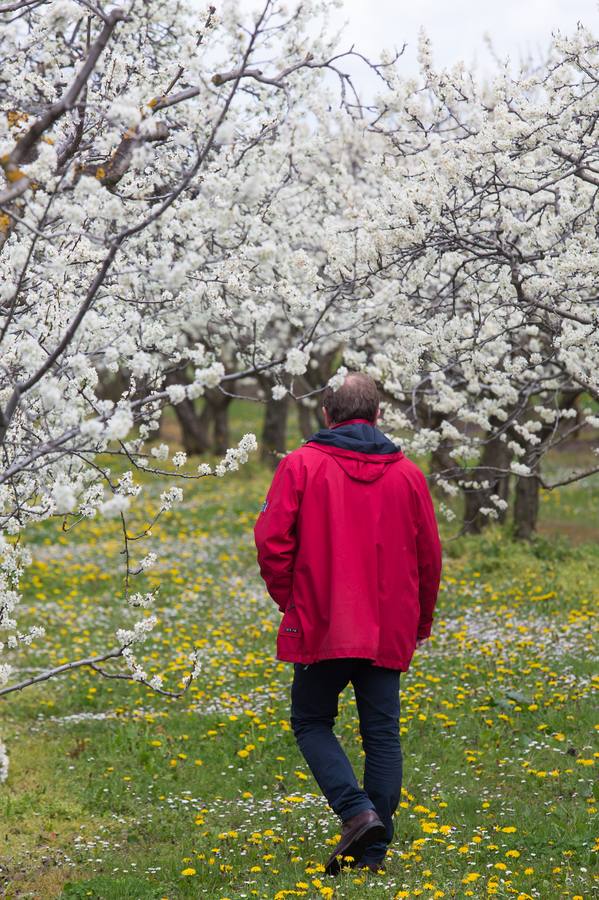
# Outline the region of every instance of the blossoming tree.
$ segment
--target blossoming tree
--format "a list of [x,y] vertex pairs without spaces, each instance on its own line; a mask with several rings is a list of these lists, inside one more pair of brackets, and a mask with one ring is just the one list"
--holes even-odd
[[598,41],[580,25],[573,38],[556,37],[546,67],[515,77],[503,70],[489,86],[480,86],[461,64],[448,71],[436,72],[425,36],[420,44],[421,80],[409,80],[392,71],[392,89],[379,102],[379,113],[370,126],[387,144],[370,160],[379,177],[380,197],[367,197],[360,223],[363,242],[374,241],[378,250],[378,272],[363,275],[380,299],[376,326],[345,355],[353,366],[365,366],[383,382],[390,399],[386,422],[407,432],[405,447],[433,454],[434,480],[450,495],[462,489],[466,495],[464,528],[478,530],[485,519],[501,517],[507,507],[507,479],[517,478],[514,505],[516,534],[527,538],[535,527],[539,487],[567,483],[597,471],[597,464],[548,482],[541,471],[543,456],[574,433],[599,426],[595,403],[599,398],[596,355],[599,344],[599,302],[596,289],[596,261],[599,249],[596,225],[596,201],[599,178],[595,129],[599,76]]
[[[23,537],[31,524],[60,515],[69,530],[85,517],[116,515],[122,522],[125,593],[130,607],[148,607],[154,596],[134,590],[135,576],[154,563],[153,552],[138,558],[138,539],[147,536],[153,521],[183,497],[180,486],[165,489],[154,518],[140,534],[131,534],[126,516],[141,488],[134,475],[139,469],[183,480],[227,473],[246,461],[257,442],[249,434],[213,468],[202,463],[195,474],[180,470],[186,454],[175,454],[170,468],[163,465],[169,448],[147,449],[164,403],[194,398],[228,380],[221,361],[222,341],[217,335],[235,314],[246,316],[243,327],[266,325],[270,307],[256,286],[230,300],[247,271],[270,253],[264,234],[246,240],[245,225],[266,216],[274,197],[296,179],[285,121],[294,118],[323,78],[342,86],[334,101],[348,111],[347,92],[352,86],[327,42],[306,32],[328,4],[306,2],[291,13],[270,0],[254,16],[242,18],[230,2],[219,17],[214,7],[173,2],[95,5],[84,0],[1,2],[3,67],[0,82],[6,105],[0,124],[0,164],[4,177],[0,190],[0,437],[3,453],[0,481],[0,654],[0,697],[84,665],[110,677],[133,678],[165,694],[160,677],[150,678],[134,656],[134,646],[154,627],[155,619],[147,614],[117,632],[114,647],[25,679],[14,679],[11,661],[18,649],[42,636],[42,627],[18,628],[19,580],[30,555]],[[309,342],[295,332],[270,347],[261,339],[251,351],[238,339],[235,378],[279,368],[292,374],[307,357]],[[116,400],[99,397],[99,376],[122,369],[130,375]],[[112,455],[126,460],[128,469],[116,475],[106,460]],[[286,262],[290,270],[311,269],[306,256]],[[168,375],[186,365],[193,376],[178,383]],[[182,689],[186,689],[200,664],[193,658]],[[323,87],[321,104],[332,104],[333,87]],[[280,296],[292,279],[277,273]],[[117,659],[126,664],[123,672],[103,668]],[[301,307],[301,298],[289,297],[289,309]],[[318,140],[317,124],[308,137]],[[274,221],[264,228],[275,235]]]

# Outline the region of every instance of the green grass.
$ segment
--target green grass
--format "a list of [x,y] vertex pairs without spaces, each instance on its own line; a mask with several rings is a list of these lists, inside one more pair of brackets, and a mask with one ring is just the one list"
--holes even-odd
[[[402,738],[404,754],[404,790],[386,876],[345,872],[337,880],[323,876],[322,865],[339,828],[298,751],[288,725],[291,667],[273,658],[279,614],[258,580],[251,530],[271,475],[254,461],[237,474],[187,484],[185,504],[160,521],[140,556],[153,546],[160,562],[139,584],[142,589],[159,583],[159,626],[143,651],[142,663],[175,688],[188,669],[187,655],[198,646],[204,663],[200,677],[183,700],[168,700],[132,683],[109,681],[84,670],[8,698],[1,706],[0,730],[12,756],[8,782],[0,788],[0,896],[8,898],[88,898],[115,900],[323,897],[347,898],[436,897],[590,898],[596,888],[597,852],[592,825],[599,801],[593,779],[598,763],[594,624],[598,598],[597,481],[542,495],[540,535],[530,547],[512,543],[507,528],[494,526],[481,536],[453,539],[455,525],[444,525],[445,566],[433,637],[402,678]],[[55,522],[43,525],[35,534],[35,560],[25,576],[26,607],[32,620],[43,620],[49,633],[30,652],[24,667],[42,667],[110,645],[114,629],[132,621],[123,608],[117,521],[86,523],[66,537]],[[351,690],[342,694],[337,731],[358,771],[363,763]],[[145,477],[137,523],[151,515],[163,486]],[[237,413],[233,424],[236,438],[249,428]],[[557,472],[569,462],[564,454],[548,464]]]

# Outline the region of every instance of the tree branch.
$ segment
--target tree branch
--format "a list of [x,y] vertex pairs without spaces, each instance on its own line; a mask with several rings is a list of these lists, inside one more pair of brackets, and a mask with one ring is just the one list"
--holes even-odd
[[46,671],[34,677],[30,678],[11,686],[0,688],[0,697],[23,689],[31,685],[46,681],[56,676],[75,669],[87,666],[91,667],[107,660],[122,657],[125,646],[101,655],[67,663]]
[[13,184],[13,190],[18,186],[20,195],[30,186],[30,180],[19,168],[42,135],[66,112],[73,108],[81,91],[86,84],[110,38],[112,33],[118,22],[126,18],[125,12],[120,9],[113,9],[106,17],[105,23],[98,37],[92,46],[80,70],[66,93],[39,118],[33,124],[25,134],[17,143],[7,158],[0,159],[0,164],[4,170],[8,181]]

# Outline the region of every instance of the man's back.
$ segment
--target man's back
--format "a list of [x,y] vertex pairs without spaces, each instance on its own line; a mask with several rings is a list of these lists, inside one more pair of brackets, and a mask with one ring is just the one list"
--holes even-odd
[[[371,375],[355,372],[336,379],[322,391],[322,412],[326,426],[280,463],[254,531],[261,573],[270,593],[284,613],[277,638],[277,658],[294,663],[290,721],[297,743],[327,801],[342,822],[341,835],[323,867],[327,875],[339,874],[342,861],[378,872],[394,834],[393,816],[400,802],[403,766],[400,736],[400,672],[407,670],[415,647],[429,636],[441,571],[441,550],[432,502],[424,474],[375,426],[381,409],[377,385]],[[358,783],[353,767],[332,730],[338,713],[338,698],[349,682],[353,685],[365,758],[363,788]]]
[[264,508],[255,527],[258,561],[269,591],[284,613],[277,641],[277,659],[306,663],[342,657],[370,658],[374,664],[407,671],[417,639],[429,636],[441,569],[441,551],[432,502],[424,474],[370,422],[357,419],[318,433],[306,444],[285,457],[279,465]]

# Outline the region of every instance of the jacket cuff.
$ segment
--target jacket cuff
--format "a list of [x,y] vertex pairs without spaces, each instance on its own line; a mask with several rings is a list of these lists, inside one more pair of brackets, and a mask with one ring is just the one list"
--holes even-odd
[[417,638],[418,640],[422,639],[426,639],[430,637],[432,626],[432,622],[427,624],[419,624],[417,631]]

